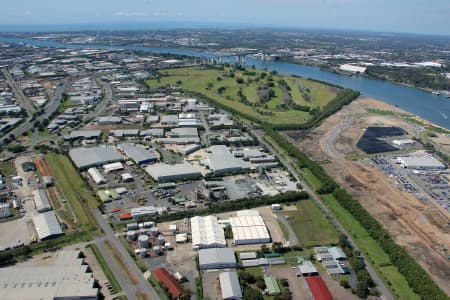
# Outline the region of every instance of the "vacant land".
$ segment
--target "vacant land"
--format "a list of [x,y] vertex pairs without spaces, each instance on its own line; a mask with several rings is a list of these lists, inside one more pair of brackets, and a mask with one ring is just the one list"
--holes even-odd
[[291,76],[283,76],[253,69],[237,70],[229,66],[222,69],[183,68],[166,70],[162,72],[162,78],[146,81],[151,89],[164,88],[168,86],[177,87],[188,92],[200,93],[211,99],[262,121],[277,124],[305,123],[311,116],[308,110],[318,107],[322,107],[335,97],[339,89],[320,83]]
[[334,244],[338,242],[338,233],[316,204],[311,200],[303,200],[296,203],[297,210],[284,211],[280,212],[284,215],[289,217],[288,221],[295,232],[301,247],[308,247],[326,245]]
[[[352,161],[353,156],[363,154],[355,145],[368,126],[394,126],[402,128],[415,137],[420,138],[427,134],[427,127],[423,130],[423,126],[402,117],[405,113],[399,109],[372,99],[360,98],[342,109],[339,114],[334,115],[325,120],[321,126],[310,132],[293,131],[287,132],[287,136],[293,143],[297,145],[314,160],[320,162],[327,158],[332,162],[322,164],[328,174],[332,176],[379,221],[399,245],[404,246],[411,256],[417,260],[443,290],[449,293],[450,265],[446,253],[442,251],[442,245],[448,244],[449,239],[448,228],[449,218],[447,213],[432,202],[421,202],[415,196],[400,190],[394,185],[392,180],[375,168],[361,162]],[[403,278],[394,267],[389,266],[381,268],[383,275],[391,282],[394,289],[402,286]],[[377,252],[373,246],[364,246],[371,241],[360,242],[364,251],[369,251],[371,259],[377,264],[382,263],[384,254],[370,253]],[[434,132],[438,137],[430,137],[429,140],[436,142],[436,146],[445,151],[447,145],[439,144],[441,133]],[[356,235],[358,239],[365,240],[366,236],[351,226],[352,235]],[[336,202],[325,198],[329,205]],[[340,220],[345,223],[346,217],[341,215]],[[335,215],[338,208],[334,207]]]
[[[48,163],[64,199],[68,201],[72,209],[71,213],[75,215],[74,223],[79,230],[88,231],[96,230],[96,222],[89,209],[97,207],[97,203],[95,198],[77,171],[66,156],[52,153],[45,155],[45,159]],[[65,217],[70,218],[69,212],[67,212]]]

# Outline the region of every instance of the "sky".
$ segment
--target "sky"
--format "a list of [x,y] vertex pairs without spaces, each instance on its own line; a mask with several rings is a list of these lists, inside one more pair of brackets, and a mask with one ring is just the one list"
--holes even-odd
[[383,32],[399,32],[450,35],[450,0],[158,0],[69,0],[1,0],[0,5],[0,30],[32,25],[62,25],[69,24],[94,26],[103,23],[102,29],[109,24],[141,24],[142,29],[150,29],[154,24],[163,23],[178,27],[182,24],[211,24],[252,26],[300,28],[365,30]]

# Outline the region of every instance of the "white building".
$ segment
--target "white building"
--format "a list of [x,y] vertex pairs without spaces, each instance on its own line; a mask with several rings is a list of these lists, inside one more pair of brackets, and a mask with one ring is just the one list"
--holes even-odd
[[103,176],[98,170],[99,169],[93,168],[89,168],[87,172],[92,179],[97,185],[106,183],[107,182],[105,178]]
[[204,249],[199,250],[199,266],[200,270],[211,269],[215,269],[232,268],[236,267],[236,258],[233,250],[229,248],[210,248]]
[[211,215],[204,217],[198,216],[191,218],[192,244],[193,248],[199,249],[206,248],[211,248],[226,247],[226,242],[222,225],[218,224],[217,217]]
[[224,272],[219,275],[220,286],[222,297],[225,300],[238,300],[242,299],[242,293],[238,277],[236,272],[235,271],[232,271],[228,272]]
[[407,157],[398,157],[397,160],[404,168],[412,169],[427,170],[442,170],[447,169],[445,165],[435,158],[431,156],[421,156],[423,157],[415,156],[411,156]]
[[245,210],[237,213],[237,216],[229,219],[229,221],[232,227],[233,237],[233,241],[235,245],[254,244],[263,243],[267,243],[271,242],[271,238],[268,230],[262,218],[257,210]]

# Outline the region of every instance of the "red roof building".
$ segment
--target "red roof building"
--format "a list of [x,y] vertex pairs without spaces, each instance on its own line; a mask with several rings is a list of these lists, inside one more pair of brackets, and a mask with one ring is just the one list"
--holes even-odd
[[156,278],[158,282],[167,288],[173,300],[174,299],[180,299],[184,297],[185,293],[182,287],[178,282],[175,277],[164,268],[159,268],[153,271],[154,278],[155,277]]
[[305,277],[305,279],[311,292],[313,296],[314,300],[333,300],[333,298],[329,290],[323,280],[320,276],[314,276],[312,277]]

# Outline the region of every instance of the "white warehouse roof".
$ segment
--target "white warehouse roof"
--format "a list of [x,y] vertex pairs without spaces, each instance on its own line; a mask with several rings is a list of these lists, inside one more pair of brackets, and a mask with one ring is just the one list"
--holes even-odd
[[110,163],[122,161],[123,159],[119,154],[114,147],[110,146],[98,146],[100,147],[84,148],[75,148],[70,150],[69,153],[70,158],[79,169],[85,169]]
[[415,156],[411,156],[409,157],[398,157],[397,159],[405,168],[418,169],[445,169],[446,167],[445,165],[435,158],[431,156],[421,156],[423,157]]
[[54,211],[49,211],[47,212],[41,213],[33,217],[33,221],[39,240],[43,240],[51,238],[56,237],[63,234],[63,233]]
[[209,168],[217,175],[219,174],[240,172],[244,170],[248,170],[249,166],[242,160],[233,156],[226,146],[222,145],[217,145],[209,147],[210,153],[207,160]]
[[232,227],[233,237],[234,243],[237,245],[249,244],[264,243],[269,243],[271,240],[269,232],[261,216],[256,216],[249,215],[245,216],[232,217],[229,220]]
[[45,190],[40,189],[40,190],[33,191],[33,200],[35,205],[38,212],[43,212],[51,210],[52,208],[46,195]]
[[95,280],[92,273],[88,273],[88,265],[83,264],[83,260],[80,256],[80,251],[74,250],[64,250],[56,253],[44,263],[40,263],[37,265],[18,265],[4,268],[0,268],[0,273],[1,299],[8,300],[60,299],[97,299],[98,295],[98,288],[95,288]]
[[211,215],[204,217],[198,216],[191,218],[192,244],[193,247],[203,248],[222,247],[226,247],[226,242],[223,227],[217,222],[217,217]]
[[207,249],[203,249],[199,250],[199,266],[200,270],[209,269],[232,268],[236,266],[236,260],[233,249],[227,248],[209,248]]
[[106,180],[99,171],[95,168],[89,168],[88,171],[88,173],[92,179],[96,184],[100,184],[108,182]]
[[220,285],[221,290],[222,298],[226,300],[229,299],[241,299],[242,297],[242,293],[238,277],[236,272],[234,271],[230,271],[232,272],[224,272],[219,275]]
[[157,181],[180,180],[198,177],[202,176],[201,175],[200,171],[192,165],[186,162],[172,165],[168,164],[156,164],[148,166],[145,169],[148,174]]

